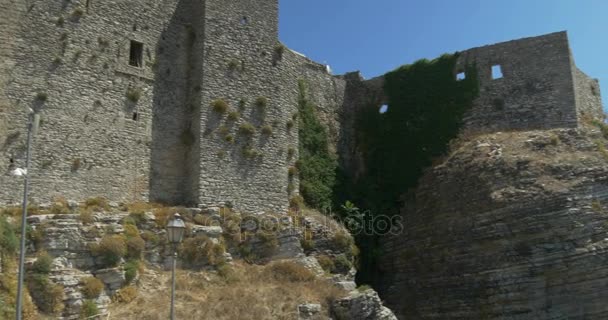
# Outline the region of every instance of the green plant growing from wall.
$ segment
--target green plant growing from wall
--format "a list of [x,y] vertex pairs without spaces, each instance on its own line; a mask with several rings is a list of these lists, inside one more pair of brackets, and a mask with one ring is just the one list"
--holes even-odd
[[228,119],[232,121],[235,121],[239,119],[240,115],[241,114],[237,111],[233,111],[235,110],[228,112]]
[[38,92],[36,95],[36,100],[40,102],[46,102],[48,98],[48,96],[46,92]]
[[84,14],[85,13],[83,9],[79,7],[77,7],[72,11],[71,16],[74,20],[79,20]]
[[[379,112],[379,105],[370,104],[356,119],[357,145],[362,154],[366,169],[365,174],[347,188],[348,183],[343,183],[339,189],[350,189],[350,199],[355,199],[359,208],[372,213],[397,214],[401,206],[400,197],[408,191],[416,187],[424,169],[432,164],[432,160],[446,154],[450,140],[457,137],[464,113],[470,108],[479,91],[476,68],[472,66],[466,66],[466,78],[458,81],[455,75],[458,54],[447,54],[431,61],[424,59],[385,74],[384,90],[389,102],[389,109],[384,113]],[[378,237],[359,236],[358,243],[361,248],[361,271],[358,275],[358,281],[363,283],[371,281],[375,268],[376,258],[379,254]]]
[[299,112],[299,163],[298,167],[300,175],[300,191],[306,203],[313,208],[322,209],[326,209],[332,207],[332,195],[336,180],[336,172],[338,165],[336,156],[330,153],[328,136],[326,128],[320,122],[315,112],[315,106],[308,98],[308,90],[306,82],[299,80],[299,96],[298,100]]
[[260,110],[265,110],[268,105],[268,99],[265,97],[257,97],[255,101],[255,106]]
[[211,104],[212,110],[218,113],[223,114],[223,113],[228,112],[227,111],[229,107],[227,102],[222,99],[217,99],[211,102]]
[[240,111],[243,111],[246,107],[247,103],[247,99],[243,98],[241,98],[238,103],[238,107]]
[[239,62],[235,59],[233,59],[228,62],[228,69],[231,71],[236,71],[239,67]]
[[138,88],[134,87],[129,87],[126,92],[126,96],[128,100],[134,103],[137,103],[140,99],[142,94],[142,90]]
[[269,125],[263,125],[261,129],[261,133],[265,135],[272,135],[273,131],[271,126]]
[[239,132],[244,135],[251,135],[255,134],[256,130],[254,126],[246,121],[239,126]]

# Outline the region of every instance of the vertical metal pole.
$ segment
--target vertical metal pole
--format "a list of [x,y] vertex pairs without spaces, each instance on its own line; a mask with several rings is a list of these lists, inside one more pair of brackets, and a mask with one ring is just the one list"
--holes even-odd
[[23,288],[24,280],[24,268],[26,237],[27,207],[28,203],[29,181],[30,172],[29,171],[32,134],[33,120],[33,115],[28,115],[28,126],[27,143],[25,175],[22,216],[21,223],[20,255],[19,265],[18,284],[16,314],[16,320],[22,320],[22,315]]
[[176,274],[176,269],[177,251],[175,245],[174,248],[173,258],[172,265],[172,282],[171,299],[170,320],[175,320],[175,314],[174,309],[175,309],[174,305],[175,301],[175,295],[176,277],[175,272]]

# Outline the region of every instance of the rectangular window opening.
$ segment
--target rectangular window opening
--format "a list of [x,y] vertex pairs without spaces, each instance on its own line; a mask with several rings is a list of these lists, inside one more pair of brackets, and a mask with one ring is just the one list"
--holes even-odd
[[464,71],[460,71],[462,72],[457,73],[456,78],[458,81],[465,80],[466,78],[466,73]]
[[503,78],[503,74],[502,72],[501,65],[493,65],[492,68],[492,79],[498,79]]
[[134,121],[138,121],[139,117],[138,112],[133,112],[132,116],[132,120]]
[[143,43],[142,43],[135,41],[131,41],[130,46],[129,66],[130,65],[136,67],[143,67]]

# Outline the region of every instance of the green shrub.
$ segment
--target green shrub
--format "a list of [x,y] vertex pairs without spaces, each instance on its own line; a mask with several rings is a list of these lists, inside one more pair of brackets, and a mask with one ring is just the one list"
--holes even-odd
[[342,254],[337,256],[336,257],[334,261],[335,265],[335,269],[340,272],[345,273],[349,271],[352,267],[352,263],[351,262],[345,255]]
[[271,231],[259,231],[256,235],[261,242],[260,253],[262,257],[270,257],[276,253],[279,248],[279,242],[276,233]]
[[293,128],[294,124],[294,121],[290,120],[288,120],[286,124],[287,129],[289,129]]
[[231,71],[235,71],[239,66],[239,62],[237,60],[233,59],[228,62],[228,69]]
[[300,192],[307,204],[314,208],[321,209],[331,208],[332,202],[333,189],[336,183],[336,171],[338,167],[336,156],[329,152],[329,140],[326,128],[318,119],[315,112],[315,107],[308,98],[307,86],[304,81],[299,81],[299,97],[298,101],[299,109],[299,153],[301,166],[299,166],[300,176]]
[[265,135],[271,135],[273,132],[272,127],[269,125],[264,125],[261,129],[261,133]]
[[335,270],[335,266],[334,262],[332,258],[326,255],[320,255],[315,257],[325,272],[326,271],[327,273],[331,273]]
[[285,261],[281,262],[274,263],[265,269],[265,273],[270,273],[269,276],[275,279],[280,282],[310,282],[315,280],[315,275],[309,270],[303,266],[290,261]]
[[314,240],[310,239],[302,239],[300,242],[301,245],[304,251],[307,252],[311,251],[315,249],[315,244]]
[[265,109],[268,105],[268,99],[265,97],[257,97],[255,101],[255,106],[260,109]]
[[289,201],[290,207],[292,209],[299,210],[304,207],[304,199],[303,197],[299,195],[294,195],[296,196],[292,196]]
[[87,209],[94,211],[101,211],[105,210],[106,211],[110,210],[110,208],[109,203],[107,199],[103,197],[93,197],[95,198],[90,198],[86,200],[85,199],[84,208]]
[[82,280],[82,288],[81,290],[84,295],[87,299],[96,299],[102,293],[105,288],[105,286],[103,282],[97,278],[93,277],[88,277],[83,279]]
[[141,262],[137,260],[128,260],[124,267],[125,273],[125,279],[127,283],[131,283],[136,277],[140,268],[140,264]]
[[224,138],[225,141],[229,143],[234,143],[235,141],[235,140],[234,136],[229,134],[230,135],[226,135]]
[[18,246],[18,240],[15,234],[15,232],[11,224],[8,223],[5,216],[0,216],[0,253],[12,255],[12,254],[16,253]]
[[277,59],[282,59],[284,52],[286,48],[283,44],[279,44],[275,46],[275,52]]
[[81,211],[78,218],[83,224],[87,225],[92,223],[96,220],[95,219],[93,212],[89,210],[83,210],[85,211]]
[[48,97],[47,93],[43,92],[38,92],[36,95],[36,100],[41,101],[39,102],[43,102],[47,101]]
[[247,122],[243,122],[239,127],[239,132],[242,134],[247,135],[251,135],[255,134],[256,129],[255,128],[253,125]]
[[134,224],[124,224],[124,233],[123,231],[124,236],[128,239],[128,238],[139,237],[140,235],[140,233],[136,225]]
[[34,302],[40,311],[49,314],[57,315],[63,310],[64,306],[63,302],[64,296],[64,288],[60,285],[53,283],[46,274],[39,274],[36,273],[28,275],[27,284],[30,294]]
[[127,99],[132,102],[134,103],[138,102],[141,98],[142,93],[141,89],[132,87],[129,87],[127,90],[126,95]]
[[78,19],[84,15],[84,10],[82,8],[78,7],[73,10],[71,15],[72,15],[73,18]]
[[331,239],[331,243],[333,248],[338,251],[343,252],[349,252],[351,251],[351,247],[354,243],[353,239],[350,235],[345,232],[336,232]]
[[244,110],[247,104],[247,100],[245,98],[241,98],[239,101],[238,106],[240,111],[241,110],[242,112],[243,108]]
[[292,178],[297,174],[297,168],[294,166],[292,166],[288,168],[288,175],[291,179]]
[[242,150],[242,154],[245,158],[252,159],[261,156],[261,153],[255,149],[250,146],[244,146]]
[[99,312],[97,305],[94,301],[90,300],[84,300],[80,310],[80,318],[83,319],[88,319],[100,313]]
[[135,237],[127,238],[126,242],[127,252],[126,257],[136,259],[140,259],[142,256],[142,254],[145,249],[145,241],[139,236]]
[[202,235],[186,239],[180,246],[179,253],[183,261],[191,266],[196,267],[207,264],[210,265],[218,265],[225,262],[224,254],[226,250],[222,244],[215,244],[209,237]]
[[357,286],[357,291],[362,292],[364,292],[368,290],[373,289],[371,286],[367,285],[362,285],[358,287]]
[[32,267],[32,271],[39,274],[49,274],[51,271],[51,267],[53,260],[53,259],[46,251],[42,251],[38,253],[36,261],[33,263]]
[[155,245],[159,244],[160,243],[160,239],[158,235],[157,236],[154,232],[147,230],[146,230],[142,232],[141,236],[144,241],[151,243]]
[[120,261],[127,253],[127,245],[125,241],[124,237],[117,235],[107,235],[102,238],[99,244],[95,248],[94,253],[103,257],[105,265],[109,267],[117,266]]
[[137,293],[137,288],[133,286],[128,286],[123,288],[116,292],[112,298],[112,301],[119,303],[128,303],[134,300],[137,296],[138,292]]
[[288,148],[287,152],[288,158],[289,159],[293,158],[295,154],[295,149],[293,147],[289,147],[291,148]]
[[221,114],[227,112],[228,108],[228,103],[225,101],[221,99],[218,99],[211,102],[211,106],[213,110],[214,111]]
[[240,113],[236,111],[230,111],[228,114],[228,119],[234,121],[238,120],[240,116]]

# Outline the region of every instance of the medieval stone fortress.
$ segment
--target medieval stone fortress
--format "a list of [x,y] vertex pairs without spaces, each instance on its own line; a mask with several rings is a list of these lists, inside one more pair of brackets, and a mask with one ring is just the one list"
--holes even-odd
[[[35,139],[32,172],[32,199],[40,203],[59,195],[76,200],[102,195],[114,201],[140,199],[178,204],[214,205],[229,202],[243,209],[285,211],[290,191],[297,190],[297,181],[289,182],[288,169],[297,159],[298,129],[292,117],[297,114],[298,80],[307,80],[313,99],[336,138],[338,155],[348,152],[349,121],[359,108],[360,96],[375,88],[355,75],[332,76],[326,67],[282,46],[278,40],[278,2],[274,0],[225,1],[103,2],[92,0],[84,2],[7,1],[2,9],[2,32],[0,93],[1,183],[0,199],[4,204],[20,200],[19,182],[9,176],[10,170],[24,164],[26,114],[28,107],[40,112],[42,119],[40,133]],[[598,83],[576,68],[564,32],[465,50],[458,63],[476,62],[482,91],[466,119],[466,127],[482,131],[575,127],[582,115],[600,116],[602,112]],[[492,68],[502,71],[501,79],[492,79]]]
[[[370,110],[393,105],[385,89],[386,75],[366,80],[357,72],[334,76],[328,66],[315,62],[281,44],[278,39],[278,0],[216,0],[112,1],[90,0],[0,0],[0,205],[18,204],[23,194],[22,181],[10,173],[25,164],[28,110],[41,114],[40,127],[33,143],[30,199],[40,205],[59,197],[79,202],[100,196],[116,203],[152,202],[200,209],[228,207],[245,212],[285,214],[301,186],[295,171],[299,157],[299,101],[304,96],[316,107],[315,112],[329,135],[329,149],[347,176],[358,177],[365,169],[358,143],[357,115]],[[444,163],[425,172],[416,196],[416,205],[399,211],[412,226],[427,226],[381,240],[382,251],[374,286],[399,318],[498,319],[498,315],[509,315],[508,319],[583,319],[583,315],[605,316],[608,312],[581,282],[571,283],[554,275],[561,271],[575,279],[600,267],[589,251],[603,252],[602,219],[581,214],[571,226],[570,215],[591,212],[592,202],[607,199],[605,167],[585,157],[585,169],[564,158],[569,167],[542,162],[542,173],[519,154],[510,155],[503,147],[516,141],[549,159],[559,154],[545,148],[564,148],[561,154],[603,151],[601,142],[589,142],[584,126],[604,120],[599,82],[577,69],[565,31],[459,51],[452,75],[457,82],[475,77],[479,91],[462,118],[462,132],[480,137]],[[435,265],[467,266],[473,253],[480,257],[469,273],[453,275]],[[565,272],[556,260],[575,257],[584,264],[576,274]],[[584,299],[577,308],[555,292],[566,289]],[[517,295],[534,296],[541,287],[547,298],[529,299],[529,303],[508,300]],[[480,219],[450,220],[466,211],[479,213]],[[507,242],[518,229],[529,237],[523,241]],[[543,183],[543,191],[533,192],[531,177]],[[450,246],[474,243],[471,252]],[[500,251],[505,261],[483,254]],[[608,282],[598,275],[596,285],[607,286]],[[577,239],[569,239],[571,228],[576,229]],[[552,246],[557,239],[570,245]],[[579,232],[577,224],[592,226]],[[455,237],[435,241],[446,233]],[[464,293],[453,288],[475,288]],[[454,190],[469,190],[466,197]],[[509,306],[499,311],[500,300]],[[96,263],[86,262],[83,267],[92,268]],[[518,279],[530,280],[517,287]],[[528,176],[517,176],[529,168]],[[542,212],[543,218],[530,217]]]

